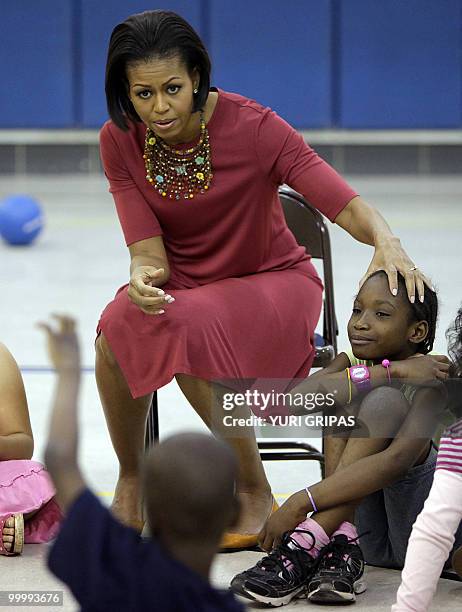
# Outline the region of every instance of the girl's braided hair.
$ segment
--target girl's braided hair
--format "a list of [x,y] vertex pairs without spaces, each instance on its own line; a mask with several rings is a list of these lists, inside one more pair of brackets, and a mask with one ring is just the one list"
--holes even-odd
[[[415,321],[425,320],[428,324],[428,333],[425,339],[417,345],[417,352],[424,354],[426,354],[432,351],[435,338],[437,324],[438,310],[438,301],[436,292],[430,289],[428,286],[424,285],[424,302],[420,302],[419,298],[416,295],[416,300],[413,304],[409,302],[411,308],[413,313],[413,317]],[[406,290],[405,283],[403,277],[399,275],[404,286],[404,290]]]

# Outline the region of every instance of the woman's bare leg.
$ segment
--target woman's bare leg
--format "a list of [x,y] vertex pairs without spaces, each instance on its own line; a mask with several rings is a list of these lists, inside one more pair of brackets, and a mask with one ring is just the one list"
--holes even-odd
[[[233,530],[238,533],[247,534],[258,533],[263,526],[271,510],[272,504],[271,489],[265,474],[256,441],[253,427],[225,427],[222,420],[223,412],[218,402],[223,391],[218,386],[213,386],[207,381],[183,374],[177,374],[176,379],[184,395],[207,426],[212,430],[214,434],[225,439],[233,448],[237,455],[240,467],[238,485],[238,493],[241,506],[241,515],[239,523]],[[246,418],[251,414],[247,407],[237,407],[232,411],[232,416],[238,418]]]
[[139,459],[143,452],[146,420],[151,401],[153,395],[148,395],[141,398],[133,399],[123,375],[103,334],[100,334],[96,342],[96,377],[98,389],[112,443],[119,461],[119,476],[111,508],[114,514],[123,522],[138,529],[142,527],[142,515],[139,470]]

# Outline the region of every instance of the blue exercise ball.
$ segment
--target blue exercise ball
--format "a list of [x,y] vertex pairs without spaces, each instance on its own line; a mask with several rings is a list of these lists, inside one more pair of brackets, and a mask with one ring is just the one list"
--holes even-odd
[[31,196],[18,194],[9,196],[0,202],[0,234],[5,241],[11,245],[27,245],[33,242],[43,229],[44,221],[43,213],[39,202]]

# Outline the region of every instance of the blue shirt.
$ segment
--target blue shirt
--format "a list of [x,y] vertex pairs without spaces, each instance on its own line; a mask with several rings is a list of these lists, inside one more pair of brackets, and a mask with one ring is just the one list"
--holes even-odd
[[154,540],[143,542],[135,531],[119,523],[89,489],[85,489],[73,503],[63,524],[57,539],[51,548],[48,559],[48,566],[53,573],[69,587],[84,612],[116,611],[125,612],[181,612],[185,611],[222,612],[243,612],[244,608],[235,599],[231,592],[216,590],[202,577],[172,557]]

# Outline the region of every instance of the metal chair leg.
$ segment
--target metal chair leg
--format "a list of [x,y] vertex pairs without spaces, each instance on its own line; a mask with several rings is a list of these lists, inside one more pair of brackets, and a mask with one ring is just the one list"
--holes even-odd
[[158,409],[158,405],[157,392],[154,392],[146,423],[145,442],[145,450],[147,450],[154,444],[158,442],[159,438],[159,426]]

